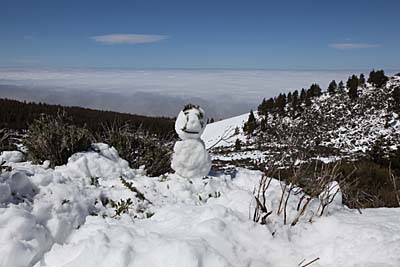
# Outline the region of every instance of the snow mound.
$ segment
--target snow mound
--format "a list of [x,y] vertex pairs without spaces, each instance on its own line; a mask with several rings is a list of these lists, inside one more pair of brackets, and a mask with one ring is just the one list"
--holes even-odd
[[[294,227],[282,224],[282,218],[275,213],[270,217],[271,221],[268,225],[255,224],[251,219],[255,203],[253,193],[263,173],[239,168],[235,179],[227,175],[205,177],[201,179],[187,179],[174,174],[153,178],[143,176],[139,170],[132,170],[113,148],[103,144],[95,144],[92,151],[74,154],[66,165],[51,169],[29,163],[9,163],[13,170],[0,175],[0,267],[33,266],[37,267],[144,266],[194,266],[198,267],[241,266],[257,267],[266,266],[297,266],[302,261],[308,262],[319,257],[311,266],[400,266],[400,209],[364,209],[362,215],[341,205],[338,198],[322,217],[315,216],[312,223],[308,223],[309,213]],[[281,188],[279,181],[272,180],[267,196],[267,206],[275,211],[279,203]],[[108,201],[131,198],[132,202],[126,212],[119,217]],[[297,195],[288,200],[288,217],[292,218],[296,213]],[[133,192],[122,184],[119,176],[123,176],[137,191]],[[314,209],[320,202],[316,199],[309,205]],[[146,199],[139,198],[138,192],[142,193]]]
[[6,161],[4,162],[11,163],[16,163],[24,161],[24,156],[22,152],[16,151],[3,151],[0,156],[0,163]]

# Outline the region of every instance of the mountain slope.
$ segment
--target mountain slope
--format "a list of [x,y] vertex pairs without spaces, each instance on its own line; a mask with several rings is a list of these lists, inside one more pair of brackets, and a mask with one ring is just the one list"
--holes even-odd
[[[251,134],[244,134],[243,125],[247,120],[248,114],[208,125],[205,132],[204,139],[207,146],[217,143],[226,132],[230,132],[228,139],[217,144],[213,147],[233,147],[236,139],[240,140],[245,147],[263,151],[285,147],[295,147],[301,150],[316,150],[316,154],[320,156],[352,155],[369,151],[377,144],[387,150],[394,150],[400,142],[400,124],[398,108],[400,104],[397,100],[393,99],[394,90],[400,90],[400,76],[393,76],[384,88],[377,88],[369,84],[364,88],[359,88],[359,97],[353,101],[347,94],[339,94],[331,95],[325,92],[319,97],[312,98],[309,105],[303,103],[295,108],[290,103],[286,105],[283,112],[271,111],[266,115],[256,115],[257,121],[256,130]],[[236,127],[241,131],[232,132]]]

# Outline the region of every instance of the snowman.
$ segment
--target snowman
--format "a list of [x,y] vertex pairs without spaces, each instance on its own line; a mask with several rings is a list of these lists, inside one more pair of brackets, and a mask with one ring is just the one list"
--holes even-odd
[[174,148],[174,153],[172,157],[171,166],[174,171],[179,175],[185,178],[200,178],[207,175],[211,168],[211,159],[205,147],[204,142],[200,138],[206,126],[204,110],[197,105],[189,104],[184,107],[184,108],[178,115],[175,125],[175,129],[181,141],[176,141]]

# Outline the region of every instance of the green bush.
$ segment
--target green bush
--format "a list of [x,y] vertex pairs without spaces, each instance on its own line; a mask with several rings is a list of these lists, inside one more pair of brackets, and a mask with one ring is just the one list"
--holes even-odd
[[53,167],[59,165],[66,164],[70,156],[77,152],[85,151],[90,147],[91,141],[91,133],[84,127],[79,127],[73,124],[72,121],[65,112],[60,112],[55,116],[43,115],[38,119],[29,125],[27,133],[23,140],[23,144],[27,149],[27,153],[28,159],[32,160],[35,163],[40,163],[46,160],[50,160],[50,166]]
[[12,134],[7,130],[5,129],[0,129],[0,152],[3,151],[9,151],[16,150],[16,145],[14,144],[13,143],[11,139]]
[[115,124],[112,125],[105,125],[102,133],[97,136],[98,141],[106,143],[116,148],[120,156],[129,162],[130,166],[133,168],[138,168],[144,164],[147,175],[152,177],[161,175],[171,171],[171,154],[172,150],[167,141],[161,141],[157,138],[147,133],[140,129],[135,129],[127,125],[118,128]]
[[389,207],[400,207],[400,178],[399,173],[388,165],[375,162],[370,159],[366,158],[353,161],[338,162],[330,166],[321,162],[313,162],[305,163],[297,166],[293,166],[279,170],[279,178],[284,181],[288,182],[292,182],[294,175],[296,176],[296,184],[300,186],[306,193],[312,195],[318,185],[316,177],[319,177],[322,169],[335,169],[335,180],[340,184],[343,195],[343,203],[351,208],[366,208]]
[[361,160],[356,162],[348,162],[341,165],[339,170],[343,173],[343,176],[349,176],[348,181],[343,189],[344,201],[349,207],[354,208],[386,207],[398,207],[400,203],[398,203],[397,198],[399,192],[395,190],[396,186],[400,184],[400,180],[398,176],[395,176],[387,166],[381,165],[370,160]]

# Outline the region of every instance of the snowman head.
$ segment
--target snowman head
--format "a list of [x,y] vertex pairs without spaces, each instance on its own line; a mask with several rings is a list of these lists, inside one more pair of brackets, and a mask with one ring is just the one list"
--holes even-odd
[[200,138],[200,137],[203,132],[206,125],[205,116],[204,110],[197,105],[189,104],[188,103],[178,115],[175,125],[175,129],[178,135],[182,140],[189,139],[196,139]]

